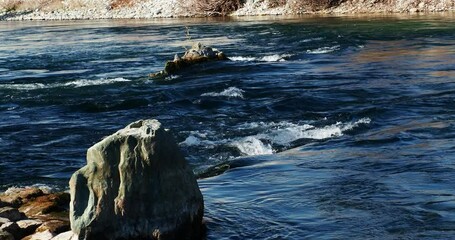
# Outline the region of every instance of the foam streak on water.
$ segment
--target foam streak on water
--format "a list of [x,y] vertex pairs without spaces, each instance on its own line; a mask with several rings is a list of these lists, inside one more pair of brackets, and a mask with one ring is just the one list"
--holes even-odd
[[84,79],[66,82],[67,83],[53,83],[49,84],[39,83],[30,83],[18,84],[14,83],[10,84],[0,84],[0,89],[19,90],[24,90],[24,91],[41,89],[62,88],[78,88],[90,86],[95,86],[104,85],[122,82],[127,82],[132,81],[127,79],[119,77],[119,78],[108,79],[88,80]]
[[201,96],[222,97],[235,98],[238,98],[243,99],[244,97],[243,93],[245,92],[244,90],[234,87],[230,87],[218,93],[216,92],[211,92],[202,94]]
[[217,146],[232,146],[238,149],[242,156],[249,156],[271,154],[275,153],[278,149],[272,147],[275,146],[289,146],[293,142],[300,139],[314,139],[319,140],[340,137],[347,131],[353,130],[361,125],[367,125],[371,123],[371,118],[363,118],[357,121],[344,123],[340,122],[320,127],[316,127],[309,124],[297,124],[289,122],[270,123],[258,122],[240,124],[236,129],[240,130],[239,135],[243,132],[257,132],[257,134],[240,138],[228,139],[213,137],[214,133],[208,134],[197,132],[191,132],[189,136],[180,144],[184,146],[200,146],[213,148]]
[[261,57],[256,57],[246,56],[248,57],[240,56],[234,56],[229,58],[230,60],[235,61],[239,61],[250,62],[254,61],[261,62],[283,62],[287,60],[288,58],[292,56],[293,55],[287,54],[275,54],[273,55],[269,55]]
[[307,50],[307,53],[310,54],[325,54],[330,53],[336,51],[340,49],[340,46],[338,45],[334,46],[328,47],[322,47],[315,49],[311,50]]

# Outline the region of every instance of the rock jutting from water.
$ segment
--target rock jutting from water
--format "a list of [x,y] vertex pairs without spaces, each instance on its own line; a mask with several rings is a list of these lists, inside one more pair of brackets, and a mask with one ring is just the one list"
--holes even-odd
[[165,65],[164,70],[158,71],[160,72],[150,74],[149,77],[154,78],[164,78],[170,75],[175,74],[182,70],[190,67],[196,64],[204,62],[222,60],[228,60],[225,54],[217,49],[206,46],[201,43],[197,43],[192,46],[192,48],[186,51],[182,57],[176,54],[173,61],[167,61]]
[[87,153],[87,165],[74,173],[70,181],[71,200],[70,205],[71,230],[83,239],[199,239],[201,235],[204,204],[195,176],[180,151],[178,146],[169,131],[163,128],[157,120],[140,120],[129,125],[91,147]]

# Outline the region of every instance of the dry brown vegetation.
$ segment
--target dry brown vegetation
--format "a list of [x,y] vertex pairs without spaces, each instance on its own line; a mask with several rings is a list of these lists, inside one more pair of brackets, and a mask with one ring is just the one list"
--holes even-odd
[[110,6],[111,2],[110,1],[102,0],[63,0],[63,6],[64,4],[65,8],[70,9],[86,8],[93,9],[107,9],[111,8]]
[[60,0],[0,0],[0,9],[4,9],[6,11],[21,11],[46,10],[51,10],[62,7],[62,4]]
[[[242,7],[246,0],[181,0],[182,5],[184,6],[189,13],[198,15],[211,16],[224,16],[229,14],[233,12]],[[287,5],[288,7],[296,12],[315,11],[323,10],[329,8],[334,7],[338,5],[347,0],[262,0],[266,3],[269,8],[273,8]],[[376,0],[379,1],[392,1],[390,0]]]
[[113,0],[110,5],[111,10],[112,9],[116,9],[120,8],[133,6],[138,0]]
[[0,2],[0,9],[5,9],[3,10],[10,12],[8,11],[13,11],[18,10],[19,6],[23,3],[22,2],[21,0],[3,0],[1,1]]
[[267,7],[273,8],[286,5],[287,1],[285,0],[268,0],[267,5],[269,6]]
[[186,0],[181,0],[182,5],[192,14],[210,16],[224,16],[238,9],[244,4],[244,0]]
[[304,10],[309,11],[317,11],[337,6],[338,5],[345,1],[346,0],[304,0],[298,1],[300,0],[290,0],[289,2],[291,10],[292,9],[298,11]]

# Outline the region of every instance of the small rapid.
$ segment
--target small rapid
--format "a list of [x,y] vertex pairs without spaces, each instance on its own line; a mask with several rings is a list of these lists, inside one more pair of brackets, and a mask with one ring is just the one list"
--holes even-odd
[[[188,137],[180,144],[187,147],[202,147],[219,150],[224,149],[228,150],[233,147],[238,150],[238,154],[231,154],[231,159],[240,156],[250,156],[270,154],[276,153],[294,147],[299,146],[297,142],[305,140],[320,140],[334,138],[343,136],[347,132],[362,126],[368,126],[372,120],[368,118],[363,118],[356,121],[343,123],[339,122],[327,125],[322,125],[318,127],[310,124],[300,123],[301,124],[284,121],[276,123],[272,122],[267,123],[263,122],[259,122],[243,123],[237,126],[232,127],[232,131],[237,131],[233,135],[238,137],[231,139],[223,138],[223,135],[218,135],[213,131],[194,131],[190,132]],[[321,122],[327,122],[326,119]]]
[[230,60],[235,61],[252,62],[256,61],[257,62],[284,62],[292,56],[291,54],[276,54],[272,55],[269,55],[260,57],[242,56],[234,56],[229,58]]

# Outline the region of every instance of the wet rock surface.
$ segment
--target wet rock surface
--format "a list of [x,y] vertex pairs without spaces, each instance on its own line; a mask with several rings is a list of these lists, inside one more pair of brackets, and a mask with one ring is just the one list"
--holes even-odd
[[149,77],[157,79],[162,79],[170,75],[175,74],[185,69],[187,69],[197,64],[210,61],[228,60],[225,54],[221,51],[217,49],[206,46],[201,43],[197,43],[192,46],[193,47],[184,53],[181,58],[177,53],[174,57],[174,60],[166,62],[164,69],[156,73],[149,74]]

